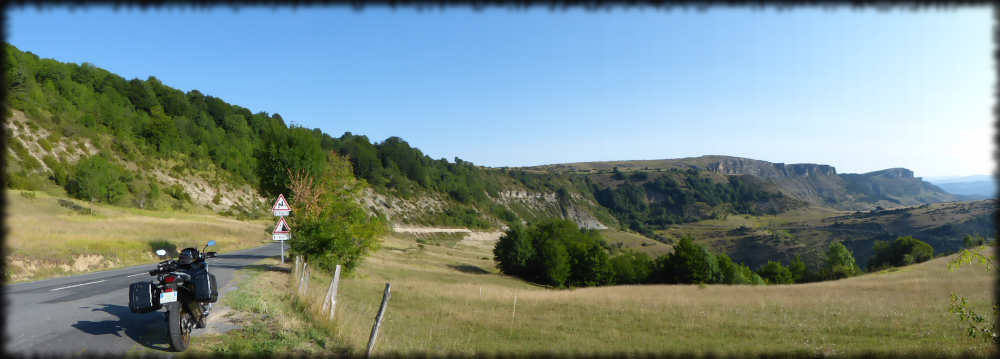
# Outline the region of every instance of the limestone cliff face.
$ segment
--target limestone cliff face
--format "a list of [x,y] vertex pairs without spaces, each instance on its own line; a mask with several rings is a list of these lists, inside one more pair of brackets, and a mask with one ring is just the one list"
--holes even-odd
[[893,168],[880,171],[873,172],[868,174],[870,178],[887,179],[914,179],[914,175],[912,171],[904,168]]
[[830,165],[807,164],[795,164],[773,163],[765,161],[742,158],[726,158],[719,162],[706,165],[707,170],[729,175],[749,174],[768,179],[775,179],[783,177],[808,177],[820,175],[827,176],[833,176],[837,175],[836,169]]
[[[523,218],[531,219],[558,217],[574,221],[580,228],[599,229],[608,229],[608,227],[595,218],[592,214],[578,204],[588,200],[573,192],[568,200],[560,200],[555,192],[503,191],[496,197],[490,197],[493,201],[507,207]],[[449,204],[441,200],[429,197],[422,197],[406,200],[376,193],[370,189],[366,189],[361,199],[361,203],[368,209],[371,215],[375,215],[374,209],[384,215],[395,225],[402,225],[405,217],[418,217],[424,214],[443,211]]]
[[705,166],[707,170],[728,175],[752,175],[768,180],[786,193],[811,204],[845,210],[866,210],[879,205],[886,207],[942,202],[956,200],[952,196],[914,176],[913,172],[904,168],[894,168],[862,174],[838,174],[833,166],[814,164],[786,164],[734,157],[726,157]]
[[572,220],[581,228],[596,229],[607,229],[609,228],[598,220],[584,208],[576,203],[583,201],[589,201],[576,193],[572,193],[568,199],[560,200],[555,192],[509,191],[504,191],[492,199],[498,203],[506,206],[521,217],[534,217],[538,218],[557,217]]

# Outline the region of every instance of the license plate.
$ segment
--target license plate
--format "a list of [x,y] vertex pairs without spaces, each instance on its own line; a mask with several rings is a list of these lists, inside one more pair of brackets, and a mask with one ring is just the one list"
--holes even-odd
[[164,292],[160,293],[160,303],[163,304],[167,303],[176,302],[177,300],[177,292]]

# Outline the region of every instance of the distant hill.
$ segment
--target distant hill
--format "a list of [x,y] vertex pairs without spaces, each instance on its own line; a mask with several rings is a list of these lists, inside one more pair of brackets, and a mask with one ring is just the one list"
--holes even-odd
[[986,175],[974,175],[970,176],[955,176],[933,177],[924,178],[925,181],[938,185],[949,183],[972,182],[991,181],[995,181],[994,176]]
[[975,175],[971,176],[953,176],[929,178],[925,180],[934,184],[943,190],[960,198],[965,199],[973,199],[996,198],[997,194],[998,183],[994,176],[986,175]]
[[840,210],[870,210],[880,206],[886,208],[907,205],[916,205],[954,201],[972,198],[959,198],[930,183],[915,177],[912,171],[904,168],[895,168],[861,174],[838,174],[834,166],[818,164],[785,164],[737,157],[712,155],[691,158],[652,160],[578,163],[549,165],[529,168],[537,170],[548,169],[569,171],[581,174],[594,174],[609,173],[615,169],[626,173],[638,171],[656,172],[674,170],[702,170],[726,175],[751,176],[758,178],[796,199],[812,205]]
[[960,182],[939,184],[938,186],[943,190],[951,194],[964,195],[978,195],[987,198],[996,198],[997,192],[997,181],[978,181],[976,182]]

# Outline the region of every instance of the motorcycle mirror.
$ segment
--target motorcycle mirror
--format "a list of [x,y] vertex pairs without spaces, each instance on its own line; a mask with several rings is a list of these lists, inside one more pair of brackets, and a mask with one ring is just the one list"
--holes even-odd
[[214,240],[210,240],[207,244],[209,246],[214,246],[216,242]]
[[157,249],[155,253],[160,256],[164,256],[168,253],[165,250],[161,249],[158,250]]

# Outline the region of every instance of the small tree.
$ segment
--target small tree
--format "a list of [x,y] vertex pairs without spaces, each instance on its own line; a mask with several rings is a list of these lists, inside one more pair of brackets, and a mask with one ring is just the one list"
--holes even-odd
[[124,196],[127,191],[126,187],[119,179],[119,170],[116,165],[107,161],[105,158],[95,155],[81,161],[78,165],[76,176],[77,183],[76,192],[77,197],[91,202],[91,211],[92,213],[93,202],[103,200],[110,204],[118,202]]
[[614,272],[616,284],[638,284],[647,283],[652,275],[653,263],[648,254],[639,252],[637,253],[629,250],[620,255],[613,257],[609,260]]
[[565,248],[559,242],[552,240],[543,240],[539,246],[538,253],[538,257],[539,267],[541,268],[540,279],[543,283],[558,287],[563,286],[571,274],[571,269],[569,261],[569,255]]
[[379,249],[381,244],[380,238],[389,231],[385,220],[376,216],[372,216],[355,200],[367,184],[354,178],[350,162],[330,151],[328,155],[329,165],[323,171],[323,175],[316,181],[307,171],[289,175],[289,183],[293,190],[290,203],[296,216],[291,226],[295,234],[289,242],[290,251],[304,254],[318,267],[332,271],[337,264],[343,265],[348,271],[352,270],[370,253]]
[[[997,298],[993,298],[992,313],[992,318],[986,318],[976,313],[971,309],[965,297],[959,298],[956,293],[951,293],[951,300],[950,313],[957,314],[958,318],[968,324],[967,332],[968,336],[994,342],[994,344],[1000,344],[1000,337],[998,331],[998,323],[997,319],[1000,315],[1000,302]],[[981,246],[977,248],[965,249],[946,265],[952,271],[964,264],[976,262],[984,266],[987,273],[998,268],[995,255],[984,256],[981,251],[985,250],[987,246]],[[981,240],[981,236],[980,237],[971,240]]]
[[823,277],[827,279],[838,279],[850,277],[859,274],[855,271],[857,266],[852,252],[847,249],[842,243],[832,243],[827,252],[827,259],[825,263]]
[[723,282],[723,274],[720,268],[716,257],[706,247],[693,243],[692,239],[686,236],[681,238],[674,248],[674,252],[666,256],[664,260],[659,261],[661,266],[661,273],[660,277],[670,283],[691,284],[702,283],[707,284]]
[[810,273],[801,257],[801,255],[797,255],[795,259],[791,261],[788,267],[787,267],[792,276],[793,282],[796,283],[801,283],[810,280],[811,273]]
[[791,272],[779,262],[769,261],[757,270],[757,274],[770,284],[791,284],[794,282],[794,278]]
[[962,238],[966,248],[971,248],[985,244],[985,239],[980,236],[976,236],[975,238],[971,235],[967,235]]
[[527,274],[529,270],[529,265],[533,260],[535,253],[529,233],[518,223],[514,223],[499,239],[495,245],[494,252],[494,260],[498,268],[504,274],[516,276],[522,276]]
[[160,189],[156,182],[150,182],[147,198],[150,203],[152,208],[155,209],[156,207],[156,202],[159,198],[160,194]]

